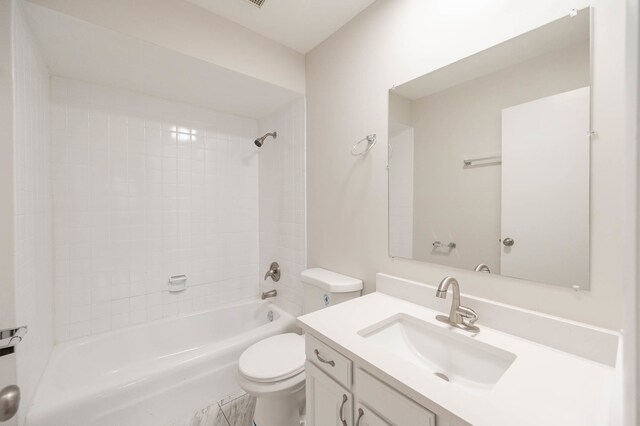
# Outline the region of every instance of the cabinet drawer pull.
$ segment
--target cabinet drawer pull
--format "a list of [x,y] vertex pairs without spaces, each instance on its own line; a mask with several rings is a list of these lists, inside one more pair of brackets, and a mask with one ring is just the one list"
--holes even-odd
[[348,398],[346,394],[343,394],[342,402],[340,406],[339,413],[339,418],[343,426],[347,426],[347,423],[343,416],[343,412],[344,408],[345,405],[348,400]]
[[326,360],[321,357],[318,349],[315,349],[314,352],[316,356],[319,361],[325,364],[328,364],[333,367],[335,366],[335,362],[332,360]]
[[359,426],[360,425],[360,421],[364,414],[364,412],[362,408],[359,408],[358,411],[358,417],[355,426]]

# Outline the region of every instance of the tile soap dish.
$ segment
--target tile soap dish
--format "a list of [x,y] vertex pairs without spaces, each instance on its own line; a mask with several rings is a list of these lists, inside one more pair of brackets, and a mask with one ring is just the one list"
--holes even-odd
[[170,276],[168,283],[168,288],[169,292],[180,292],[185,290],[186,288],[187,276],[183,274],[181,275]]

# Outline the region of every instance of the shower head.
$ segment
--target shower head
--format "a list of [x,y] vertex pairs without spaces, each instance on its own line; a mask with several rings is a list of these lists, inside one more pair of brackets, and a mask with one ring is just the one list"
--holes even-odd
[[257,139],[254,142],[257,147],[262,147],[262,146],[264,142],[267,137],[272,136],[275,140],[277,137],[277,133],[275,130],[274,132],[268,133]]

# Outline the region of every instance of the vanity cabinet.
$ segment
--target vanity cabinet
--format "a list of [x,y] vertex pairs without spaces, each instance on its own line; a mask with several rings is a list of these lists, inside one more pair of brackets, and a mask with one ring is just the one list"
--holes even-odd
[[[306,405],[307,409],[306,422],[307,426],[328,426],[332,425],[343,426],[436,426],[436,415],[432,412],[373,376],[363,369],[354,367],[352,360],[312,336],[306,335]],[[449,422],[444,417],[439,421],[438,426],[450,426]]]
[[307,361],[305,365],[306,383],[306,426],[336,426],[353,425],[353,396],[351,392],[345,389],[324,373],[312,363]]

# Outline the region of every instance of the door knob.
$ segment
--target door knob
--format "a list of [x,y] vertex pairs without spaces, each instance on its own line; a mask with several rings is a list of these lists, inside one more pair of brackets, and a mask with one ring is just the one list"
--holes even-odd
[[514,245],[514,240],[511,238],[505,238],[504,240],[503,238],[503,243],[506,247],[510,247]]
[[4,422],[9,420],[14,417],[18,410],[20,402],[20,389],[15,385],[11,385],[0,390],[0,422]]

